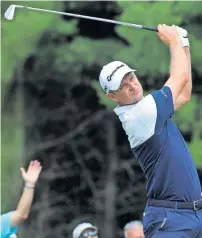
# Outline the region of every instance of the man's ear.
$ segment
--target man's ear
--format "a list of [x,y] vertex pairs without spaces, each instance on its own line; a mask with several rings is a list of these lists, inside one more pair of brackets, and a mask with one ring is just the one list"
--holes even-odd
[[117,103],[118,103],[118,99],[116,98],[115,94],[111,93],[108,93],[106,94],[108,98],[116,102]]

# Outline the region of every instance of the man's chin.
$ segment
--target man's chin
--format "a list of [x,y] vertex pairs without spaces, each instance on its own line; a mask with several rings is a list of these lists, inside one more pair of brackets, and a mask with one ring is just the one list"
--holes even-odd
[[135,98],[132,103],[133,104],[137,103],[143,99],[143,95],[139,97],[137,97]]

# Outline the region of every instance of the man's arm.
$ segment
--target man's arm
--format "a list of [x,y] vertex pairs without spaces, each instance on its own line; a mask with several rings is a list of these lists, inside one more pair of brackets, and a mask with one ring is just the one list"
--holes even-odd
[[21,170],[22,176],[25,182],[25,185],[24,190],[21,197],[16,210],[12,212],[10,224],[11,228],[17,226],[24,221],[28,217],[32,203],[34,194],[34,191],[35,185],[38,180],[39,175],[41,171],[42,167],[41,167],[39,162],[37,161],[32,161],[29,166],[27,172],[25,172],[24,168],[21,168]]
[[189,78],[189,79],[182,91],[178,98],[177,98],[175,106],[175,110],[177,110],[182,106],[188,102],[191,98],[192,88],[192,79],[191,62],[191,58],[190,51],[189,47],[185,47],[184,50],[185,53],[188,61]]
[[184,51],[182,47],[180,42],[177,42],[177,43],[169,45],[170,49],[171,57],[170,76],[170,77],[166,83],[165,82],[165,86],[167,86],[171,89],[173,98],[174,109],[176,107],[177,103],[177,99],[182,92],[183,89],[188,82],[188,61]]

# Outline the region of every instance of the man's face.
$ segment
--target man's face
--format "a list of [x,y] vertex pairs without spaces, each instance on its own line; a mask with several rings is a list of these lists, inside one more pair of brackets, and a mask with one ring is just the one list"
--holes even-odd
[[126,238],[144,238],[143,228],[140,224],[139,226],[131,228],[127,230],[127,234]]
[[108,93],[108,95],[107,96],[118,104],[120,105],[124,105],[131,104],[135,103],[139,101],[143,98],[143,90],[141,85],[135,74],[132,72],[131,72],[124,77],[121,83],[120,88],[112,93]]
[[81,235],[82,238],[98,238],[98,232],[96,230],[92,229],[87,229],[83,231]]

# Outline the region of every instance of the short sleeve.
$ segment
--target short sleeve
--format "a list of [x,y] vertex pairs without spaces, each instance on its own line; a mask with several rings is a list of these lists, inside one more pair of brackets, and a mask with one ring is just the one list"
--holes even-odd
[[9,213],[2,214],[1,217],[1,238],[6,238],[10,236],[12,234],[16,233],[18,229],[19,228],[15,227],[11,228],[11,218],[12,212],[7,212]]
[[164,86],[163,88],[151,94],[154,99],[155,103],[156,103],[157,113],[157,119],[158,123],[164,123],[167,119],[171,118],[174,113],[174,108],[172,94],[171,90],[168,86]]
[[132,107],[124,114],[123,125],[125,131],[128,136],[128,138],[130,142],[131,148],[138,146],[146,141],[152,136],[154,135],[155,131],[156,121],[157,117],[157,113],[155,101],[151,95],[145,96],[142,100]]

